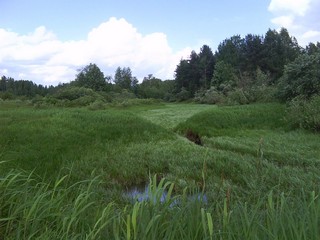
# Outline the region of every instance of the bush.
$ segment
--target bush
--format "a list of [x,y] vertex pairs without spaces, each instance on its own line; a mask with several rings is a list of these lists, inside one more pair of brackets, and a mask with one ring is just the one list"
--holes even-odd
[[183,87],[180,92],[176,94],[176,100],[179,101],[184,101],[190,99],[191,95],[191,93]]
[[71,86],[63,88],[62,88],[55,94],[52,96],[58,99],[67,99],[71,101],[78,99],[85,96],[90,96],[94,98],[101,98],[101,96],[96,92],[94,90],[82,87],[78,87]]
[[106,106],[104,102],[100,100],[95,100],[97,101],[92,102],[88,107],[89,110],[102,110],[106,108]]
[[195,93],[195,101],[197,102],[211,104],[223,104],[226,102],[226,98],[224,94],[222,92],[216,91],[218,90],[214,87],[209,88],[211,89],[205,90],[201,90]]
[[300,97],[295,98],[291,101],[287,110],[287,119],[291,127],[296,128],[301,128],[311,130],[316,132],[320,132],[320,95],[316,95],[309,100],[306,100]]
[[246,95],[250,103],[255,102],[273,102],[277,101],[276,96],[276,91],[277,91],[276,87],[272,86],[260,85],[262,86],[255,86],[251,88],[248,90]]
[[135,94],[125,89],[123,89],[120,93],[116,92],[110,92],[109,95],[110,99],[112,99],[112,102],[119,102],[117,103],[121,102],[126,101],[129,99],[134,99],[136,98]]
[[5,100],[12,100],[16,97],[10,92],[0,92],[0,99]]
[[299,96],[310,99],[314,95],[320,94],[320,70],[319,66],[320,60],[320,53],[316,53],[311,55],[304,54],[299,56],[295,61],[285,66],[284,73],[279,82],[278,87],[278,98],[284,101],[287,101]]
[[249,101],[245,93],[242,89],[235,89],[235,90],[228,93],[228,100],[229,100],[231,104],[239,104],[241,105],[250,103],[249,102]]

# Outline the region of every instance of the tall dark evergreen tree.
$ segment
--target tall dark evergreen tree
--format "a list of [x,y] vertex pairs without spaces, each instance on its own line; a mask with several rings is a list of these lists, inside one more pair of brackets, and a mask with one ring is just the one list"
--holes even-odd
[[229,64],[237,71],[241,71],[241,65],[243,61],[244,56],[243,55],[243,48],[244,40],[239,36],[241,35],[235,35],[230,38],[225,40],[221,43],[220,43],[218,47],[218,51],[216,53],[216,60],[218,61],[222,61],[227,64]]
[[246,35],[243,42],[242,51],[243,60],[241,66],[242,70],[250,73],[254,73],[257,69],[259,67],[261,67],[261,59],[263,56],[263,37],[257,35],[249,34],[247,35]]
[[300,48],[295,38],[291,37],[286,29],[282,28],[279,33],[274,30],[268,30],[265,36],[263,46],[264,51],[263,54],[264,58],[262,60],[263,64],[262,65],[262,70],[266,72],[270,72],[272,78],[274,82],[278,79],[283,75],[284,66],[289,63],[295,60],[295,58],[299,56],[300,52]]
[[210,87],[210,83],[212,78],[215,63],[214,56],[209,46],[203,45],[204,46],[200,49],[200,53],[198,54],[194,51],[192,51],[188,60],[181,60],[179,65],[177,67],[175,72],[176,86],[176,91],[180,92],[181,90],[189,92],[190,96],[193,96],[195,92],[202,88],[206,89]]
[[215,63],[215,60],[214,55],[210,47],[204,44],[200,51],[199,56],[199,70],[201,78],[200,81],[200,87],[207,89],[210,87],[211,81],[213,75]]
[[176,88],[176,92],[178,92],[183,88],[187,88],[190,76],[189,72],[190,72],[189,60],[187,60],[181,59],[179,64],[178,64],[176,69],[175,72],[175,78]]
[[6,91],[6,83],[7,79],[6,76],[2,76],[0,82],[0,91]]
[[319,53],[320,53],[320,42],[315,43],[317,44],[313,43],[309,43],[306,47],[305,52],[310,55],[312,54]]

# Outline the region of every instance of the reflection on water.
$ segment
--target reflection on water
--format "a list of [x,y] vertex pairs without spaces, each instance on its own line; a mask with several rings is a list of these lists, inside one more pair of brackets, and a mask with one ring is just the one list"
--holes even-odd
[[[155,203],[156,203],[158,199],[162,203],[164,203],[166,199],[168,194],[165,190],[160,193],[160,196],[156,194],[149,193],[150,189],[150,188],[149,184],[144,188],[142,188],[134,187],[124,193],[124,197],[125,197],[134,201],[142,202],[143,201],[149,201]],[[208,202],[206,194],[198,193],[194,194],[192,194],[187,197],[189,201],[199,201],[205,204],[209,203]],[[177,204],[177,199],[174,199],[174,196],[171,196],[171,200],[173,200],[173,205]]]

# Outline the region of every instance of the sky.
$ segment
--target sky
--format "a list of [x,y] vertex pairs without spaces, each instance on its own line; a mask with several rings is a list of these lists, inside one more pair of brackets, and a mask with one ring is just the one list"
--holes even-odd
[[117,67],[130,67],[134,76],[141,80],[149,74],[161,79],[173,79],[175,70],[180,60],[188,58],[192,50],[199,52],[201,47],[206,43],[215,52],[219,44],[225,39],[238,34],[242,37],[248,34],[264,35],[269,28],[278,30],[282,27],[287,28],[291,36],[296,37],[300,46],[304,47],[310,42],[320,41],[320,0],[226,0],[222,1],[214,0],[113,0],[56,0],[52,1],[34,0],[0,0],[0,76],[12,77],[16,80],[30,80],[38,84],[47,85],[55,85],[72,81],[80,69],[91,63],[96,63],[106,76],[113,75]]

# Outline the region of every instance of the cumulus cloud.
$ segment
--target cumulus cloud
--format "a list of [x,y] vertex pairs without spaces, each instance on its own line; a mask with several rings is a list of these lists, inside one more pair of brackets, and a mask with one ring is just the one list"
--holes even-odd
[[298,15],[304,16],[306,12],[309,8],[310,6],[311,0],[271,0],[270,4],[269,5],[268,10],[272,12],[278,12],[287,11],[292,13]]
[[298,27],[294,25],[294,17],[291,15],[287,16],[282,16],[271,19],[273,20],[270,21],[276,25],[287,28],[288,29],[296,28]]
[[313,30],[305,32],[302,36],[302,38],[310,39],[311,38],[318,37],[316,38],[320,39],[320,31],[311,31]]
[[94,28],[87,34],[87,38],[79,41],[61,41],[56,37],[54,33],[48,30],[42,25],[29,34],[23,35],[10,31],[4,29],[0,29],[0,63],[5,70],[6,75],[19,79],[20,78],[32,80],[40,84],[52,84],[56,85],[60,82],[68,82],[74,79],[78,69],[92,62],[97,64],[106,75],[113,74],[115,69],[119,66],[131,68],[134,75],[141,79],[148,74],[151,73],[157,77],[164,79],[173,78],[174,70],[180,59],[189,55],[191,48],[186,48],[174,53],[168,43],[166,35],[160,32],[151,33],[143,36],[135,27],[123,19],[110,18],[107,22],[103,22],[98,26]]
[[278,28],[284,27],[287,28],[291,35],[296,37],[300,45],[304,46],[311,42],[315,42],[320,41],[320,25],[317,23],[320,21],[318,13],[320,6],[320,0],[271,0],[271,1],[268,7],[269,11],[274,14],[274,18],[271,19],[271,22]]

